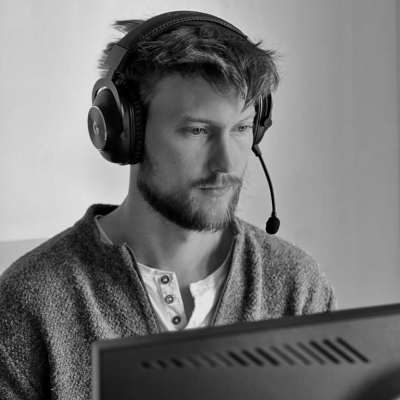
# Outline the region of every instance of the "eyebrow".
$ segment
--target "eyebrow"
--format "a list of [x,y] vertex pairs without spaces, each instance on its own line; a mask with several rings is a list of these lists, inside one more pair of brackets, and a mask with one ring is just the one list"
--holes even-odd
[[[185,115],[179,118],[179,119],[184,122],[187,122],[202,123],[211,125],[216,123],[216,122],[210,119],[197,117],[189,115]],[[240,120],[238,123],[240,123],[250,119],[254,119],[255,115],[254,113],[254,115],[250,115]]]
[[181,121],[188,122],[192,122],[209,124],[213,124],[214,122],[214,121],[209,119],[197,117],[192,116],[188,115],[185,115],[180,118]]

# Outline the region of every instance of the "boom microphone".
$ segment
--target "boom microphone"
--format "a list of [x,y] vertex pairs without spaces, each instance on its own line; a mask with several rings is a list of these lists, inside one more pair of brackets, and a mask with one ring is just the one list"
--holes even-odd
[[272,203],[272,211],[271,216],[268,220],[266,224],[266,232],[270,234],[275,234],[278,232],[280,225],[280,221],[277,217],[275,203],[274,192],[271,180],[263,159],[261,151],[258,145],[253,145],[252,149],[255,154],[260,160],[267,179],[270,191]]

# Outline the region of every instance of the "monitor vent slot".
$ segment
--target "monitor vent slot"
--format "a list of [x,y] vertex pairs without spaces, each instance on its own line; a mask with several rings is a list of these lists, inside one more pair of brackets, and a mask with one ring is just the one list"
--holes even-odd
[[297,367],[317,365],[334,365],[368,363],[371,361],[368,358],[348,342],[341,338],[332,339],[314,340],[306,342],[299,342],[295,343],[261,347],[241,349],[232,349],[225,352],[192,355],[181,357],[168,357],[160,359],[144,360],[139,363],[139,367],[146,370],[159,369],[157,370],[174,369],[218,368],[241,367]]

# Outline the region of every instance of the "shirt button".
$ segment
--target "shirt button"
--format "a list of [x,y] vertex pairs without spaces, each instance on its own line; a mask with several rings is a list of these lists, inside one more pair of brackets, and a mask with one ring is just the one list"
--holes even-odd
[[175,325],[179,325],[181,321],[181,318],[179,316],[175,316],[172,320],[173,324]]
[[163,275],[165,276],[162,276],[161,281],[164,285],[165,284],[169,283],[170,279],[167,275]]
[[172,295],[168,295],[165,297],[165,301],[169,304],[170,304],[174,302],[174,297]]

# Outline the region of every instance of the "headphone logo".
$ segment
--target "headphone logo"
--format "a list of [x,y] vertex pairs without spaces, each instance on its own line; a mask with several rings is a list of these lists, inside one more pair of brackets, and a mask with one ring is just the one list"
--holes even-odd
[[96,120],[93,124],[93,132],[97,135],[101,134],[100,133],[100,130],[98,126],[97,127],[97,123]]

